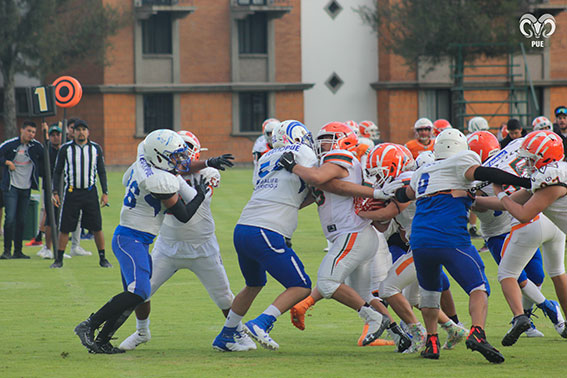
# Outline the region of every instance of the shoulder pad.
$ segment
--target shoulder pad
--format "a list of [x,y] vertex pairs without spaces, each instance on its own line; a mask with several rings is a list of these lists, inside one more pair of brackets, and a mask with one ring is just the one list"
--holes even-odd
[[155,170],[153,174],[147,177],[144,181],[146,188],[149,192],[158,194],[175,193],[179,192],[179,182],[177,178],[173,174],[163,171],[159,170]]
[[333,163],[346,168],[350,168],[354,165],[353,162],[355,159],[354,155],[350,151],[344,150],[332,150],[323,156],[321,162],[322,164],[327,163]]
[[555,162],[547,165],[534,172],[531,177],[531,190],[534,192],[539,189],[549,186],[556,185],[567,186],[567,163],[563,162]]

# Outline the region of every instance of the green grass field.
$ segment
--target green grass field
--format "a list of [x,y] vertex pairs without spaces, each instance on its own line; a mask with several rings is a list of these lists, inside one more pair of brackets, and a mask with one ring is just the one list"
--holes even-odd
[[[440,361],[423,360],[417,355],[402,355],[394,352],[394,347],[358,347],[356,343],[363,323],[355,312],[333,301],[320,301],[309,314],[306,331],[298,331],[290,322],[288,313],[281,316],[271,334],[280,345],[280,350],[276,352],[261,349],[244,353],[221,353],[212,351],[211,342],[223,326],[224,318],[194,275],[187,271],[180,271],[164,285],[152,300],[151,330],[153,340],[134,351],[119,355],[93,355],[88,353],[73,332],[75,326],[122,289],[118,264],[111,251],[111,236],[118,222],[123,193],[120,172],[110,172],[109,179],[111,207],[103,210],[107,255],[114,268],[100,269],[96,256],[65,259],[63,269],[49,270],[50,261],[41,259],[35,255],[39,247],[28,247],[23,252],[34,257],[30,260],[0,261],[0,377],[90,377],[257,376],[326,376],[330,377],[389,376],[421,377],[426,376],[466,377],[470,376],[565,377],[567,365],[563,359],[567,351],[567,340],[560,338],[543,314],[534,322],[547,337],[536,339],[522,338],[512,347],[500,347],[500,340],[509,327],[511,316],[496,279],[496,267],[488,253],[483,254],[493,293],[490,299],[487,327],[488,340],[505,354],[506,362],[500,365],[490,365],[480,354],[467,351],[463,343],[452,351],[442,351]],[[244,284],[232,244],[232,230],[251,192],[251,169],[234,169],[223,174],[222,185],[215,192],[213,207],[221,251],[233,292],[237,293]],[[293,239],[294,248],[304,263],[314,283],[325,244],[314,205],[300,212],[299,225]],[[283,288],[270,278],[268,284],[255,302],[245,320],[255,317],[266,308]],[[467,309],[468,298],[458,286],[452,285],[460,318],[465,325],[471,325]],[[136,329],[133,315],[117,333],[116,346]],[[547,277],[543,290],[548,297],[555,298],[551,282]],[[94,241],[83,241],[82,245],[88,250],[95,251]]]

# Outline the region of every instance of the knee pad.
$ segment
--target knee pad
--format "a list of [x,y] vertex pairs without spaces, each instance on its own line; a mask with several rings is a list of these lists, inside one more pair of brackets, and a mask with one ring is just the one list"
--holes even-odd
[[234,299],[234,295],[229,290],[229,292],[223,295],[217,295],[216,297],[212,298],[216,305],[222,310],[226,310],[231,308],[232,303]]
[[433,291],[429,291],[424,289],[420,287],[419,294],[420,292],[420,308],[435,308],[440,309],[441,292]]
[[331,298],[334,293],[338,288],[340,284],[341,283],[325,279],[317,282],[317,288],[319,292],[323,297],[327,299]]

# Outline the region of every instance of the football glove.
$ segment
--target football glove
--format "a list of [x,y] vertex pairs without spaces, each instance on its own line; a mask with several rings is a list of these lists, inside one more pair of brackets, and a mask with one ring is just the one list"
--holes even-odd
[[278,162],[278,165],[282,167],[288,171],[288,172],[292,172],[294,167],[298,164],[295,161],[294,154],[290,151],[289,151],[282,154]]
[[235,164],[230,160],[234,160],[234,156],[231,154],[224,154],[222,155],[217,157],[213,157],[206,160],[205,162],[205,166],[208,167],[212,167],[223,171],[225,170],[225,166],[227,167],[231,167]]

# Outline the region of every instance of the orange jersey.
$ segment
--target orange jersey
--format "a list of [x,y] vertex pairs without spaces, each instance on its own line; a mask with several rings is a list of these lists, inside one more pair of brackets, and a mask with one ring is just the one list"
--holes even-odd
[[424,145],[416,139],[407,142],[405,145],[410,151],[411,152],[414,159],[416,159],[419,154],[426,151],[433,151],[434,149],[434,139],[430,139],[429,143],[428,145]]

